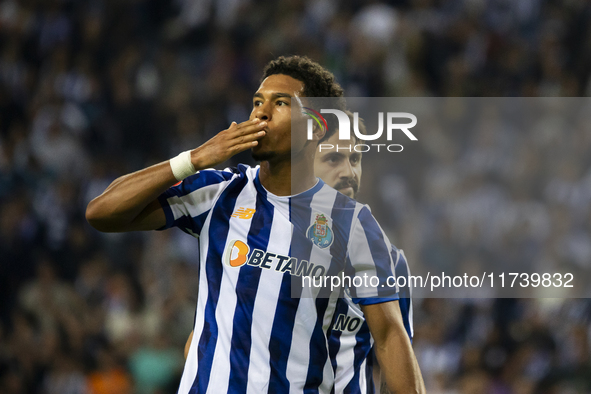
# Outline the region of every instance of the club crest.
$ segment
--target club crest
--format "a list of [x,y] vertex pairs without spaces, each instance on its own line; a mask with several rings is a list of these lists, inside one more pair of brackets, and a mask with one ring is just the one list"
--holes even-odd
[[328,247],[332,244],[333,240],[333,233],[331,229],[328,225],[328,221],[326,217],[322,214],[317,214],[315,221],[307,230],[307,237],[318,247],[323,249]]

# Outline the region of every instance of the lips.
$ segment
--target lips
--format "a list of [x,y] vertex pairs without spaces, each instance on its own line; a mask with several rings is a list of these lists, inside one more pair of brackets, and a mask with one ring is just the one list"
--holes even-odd
[[265,135],[259,139],[259,140],[263,139],[269,135],[270,131],[268,126],[266,127],[260,131],[265,131]]

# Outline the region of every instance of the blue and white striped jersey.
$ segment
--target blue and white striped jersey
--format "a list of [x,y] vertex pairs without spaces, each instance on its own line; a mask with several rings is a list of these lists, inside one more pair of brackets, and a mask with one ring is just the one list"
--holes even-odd
[[[334,322],[331,328],[331,333],[329,339],[329,353],[335,376],[334,393],[358,394],[356,393],[369,394],[377,393],[373,378],[373,339],[360,307],[352,301],[351,297],[343,297],[337,303]],[[408,264],[403,252],[391,244],[391,252],[395,267],[395,277],[405,277],[405,286],[398,287],[399,304],[404,325],[411,342],[413,337],[412,290],[408,285],[408,278],[410,274]]]
[[[328,353],[328,336],[340,288],[326,294],[326,298],[318,297],[318,289],[302,288],[302,277],[345,274],[355,277],[374,276],[385,279],[394,273],[388,240],[367,207],[337,192],[320,181],[308,191],[289,197],[276,196],[266,191],[259,181],[258,169],[241,165],[236,169],[223,171],[205,170],[187,178],[161,195],[159,199],[166,216],[166,228],[176,226],[199,239],[200,279],[193,338],[181,380],[179,393],[330,393],[334,383],[334,374]],[[372,302],[368,297],[398,299],[395,289],[380,285],[375,287],[351,288],[351,294],[359,303]]]

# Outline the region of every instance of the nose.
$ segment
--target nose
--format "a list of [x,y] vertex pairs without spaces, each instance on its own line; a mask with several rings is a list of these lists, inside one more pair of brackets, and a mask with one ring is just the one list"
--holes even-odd
[[254,118],[255,117],[263,121],[267,121],[271,120],[272,113],[270,109],[270,105],[268,102],[264,102],[259,105],[254,107],[252,113],[252,117]]
[[340,178],[351,179],[355,177],[355,173],[351,164],[349,160],[343,160],[343,164],[341,165],[340,172]]

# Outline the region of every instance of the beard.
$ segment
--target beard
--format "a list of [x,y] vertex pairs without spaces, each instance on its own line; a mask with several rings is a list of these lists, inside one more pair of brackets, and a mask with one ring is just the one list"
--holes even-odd
[[340,190],[349,187],[353,189],[354,194],[353,198],[355,198],[359,188],[359,183],[354,179],[347,179],[349,180],[345,180],[341,181],[334,185],[333,189]]

